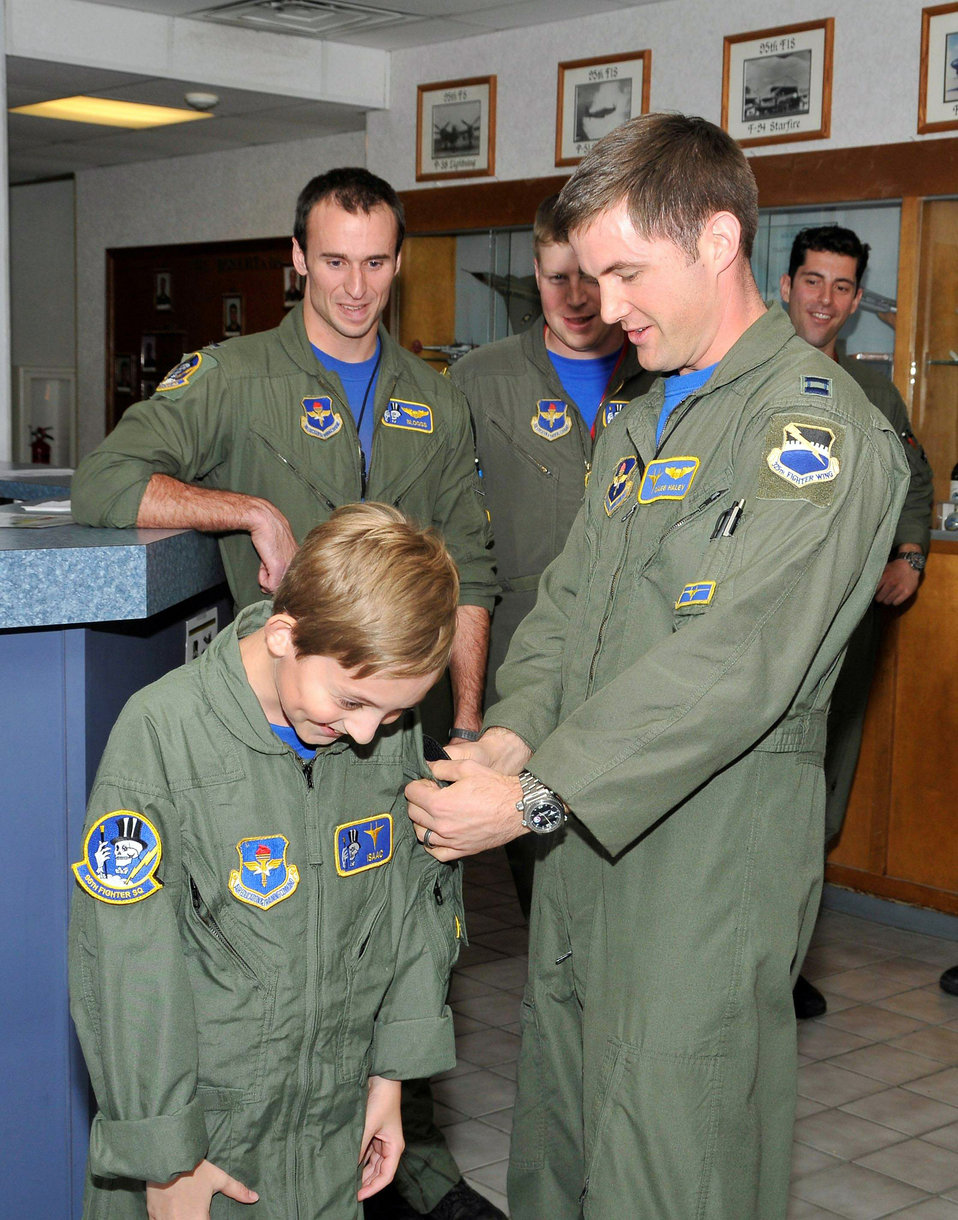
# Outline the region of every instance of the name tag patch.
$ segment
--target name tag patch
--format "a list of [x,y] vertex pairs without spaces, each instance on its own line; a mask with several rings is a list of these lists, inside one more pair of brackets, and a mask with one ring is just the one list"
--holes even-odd
[[196,352],[184,357],[181,361],[168,371],[164,378],[156,387],[157,392],[179,389],[185,387],[191,378],[201,366],[203,358],[201,353]]
[[832,398],[832,379],[824,376],[803,375],[801,379],[801,394]]
[[161,841],[156,828],[140,814],[129,810],[116,810],[96,820],[83,845],[83,858],[71,866],[78,883],[96,899],[113,905],[127,905],[141,900],[163,888],[154,875],[162,856]]
[[390,814],[384,813],[371,817],[337,826],[335,833],[335,855],[337,872],[341,877],[349,876],[386,864],[393,854],[393,822]]
[[552,441],[568,434],[572,428],[572,424],[567,403],[560,400],[538,400],[537,405],[537,413],[530,419],[533,432],[547,440]]
[[432,434],[433,428],[433,415],[430,407],[426,404],[407,402],[400,400],[391,399],[384,412],[382,419],[383,424],[387,426],[408,429]]
[[699,605],[709,605],[716,590],[716,581],[701,581],[687,584],[684,588],[675,605],[676,610],[684,606]]
[[301,420],[302,430],[309,435],[324,439],[329,439],[340,431],[343,426],[341,415],[333,410],[332,399],[327,397],[308,398],[302,399],[303,413]]
[[781,445],[771,449],[766,458],[767,465],[772,472],[795,487],[801,488],[811,484],[829,482],[835,479],[840,471],[839,460],[832,453],[836,433],[827,426],[791,421],[784,426]]
[[289,843],[283,834],[242,839],[236,846],[240,859],[240,867],[230,872],[228,882],[229,891],[240,901],[263,910],[268,909],[289,897],[298,888],[300,876],[297,866],[288,864],[286,854]]
[[645,504],[661,500],[682,500],[690,489],[700,464],[697,457],[682,456],[652,461],[646,469],[638,495],[639,502]]
[[605,498],[604,505],[607,515],[611,517],[621,504],[630,497],[634,482],[632,476],[637,466],[637,459],[635,455],[630,455],[618,461],[613,478],[609,485]]

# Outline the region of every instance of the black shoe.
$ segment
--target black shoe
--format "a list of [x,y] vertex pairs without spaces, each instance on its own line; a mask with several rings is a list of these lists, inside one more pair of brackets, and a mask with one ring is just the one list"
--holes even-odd
[[940,978],[940,987],[949,994],[958,996],[958,966],[954,966],[943,973]]
[[793,1002],[795,1015],[798,1020],[805,1020],[823,1015],[827,1010],[827,1001],[820,991],[803,976],[799,974],[793,989]]
[[462,1178],[427,1215],[426,1220],[506,1220],[505,1214],[466,1183]]
[[364,1220],[421,1220],[420,1214],[404,1201],[394,1185],[390,1184],[363,1202]]

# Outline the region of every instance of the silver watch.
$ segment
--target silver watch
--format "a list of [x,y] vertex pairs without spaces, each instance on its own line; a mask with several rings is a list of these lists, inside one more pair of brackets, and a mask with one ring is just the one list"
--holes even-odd
[[537,777],[528,770],[521,770],[518,776],[523,795],[516,803],[516,809],[522,816],[522,825],[536,834],[549,834],[558,829],[567,819],[565,807],[558,795],[539,781]]
[[912,567],[916,572],[920,573],[924,570],[926,563],[926,557],[922,551],[899,551],[894,558],[898,559],[902,559]]

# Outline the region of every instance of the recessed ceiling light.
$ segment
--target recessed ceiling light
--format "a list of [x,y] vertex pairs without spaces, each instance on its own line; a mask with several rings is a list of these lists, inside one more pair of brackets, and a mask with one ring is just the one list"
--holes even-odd
[[212,118],[210,113],[176,108],[147,105],[91,96],[78,95],[10,109],[10,113],[22,114],[36,117],[134,129],[143,129]]

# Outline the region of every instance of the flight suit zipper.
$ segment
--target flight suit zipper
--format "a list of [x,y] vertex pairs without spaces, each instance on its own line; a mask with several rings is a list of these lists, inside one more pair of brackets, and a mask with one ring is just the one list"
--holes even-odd
[[258,987],[259,981],[255,973],[225,935],[206,905],[192,876],[189,876],[190,895],[192,907],[201,924],[229,955],[245,975]]
[[548,477],[555,477],[551,469],[544,465],[520,445],[514,442],[508,435],[503,427],[494,419],[490,417],[489,422],[492,428],[496,430],[511,448],[524,459],[530,463],[542,474]]
[[588,693],[591,694],[598,657],[601,647],[605,629],[611,616],[616,589],[623,565],[622,558],[628,551],[628,541],[631,522],[638,508],[638,503],[633,503],[622,519],[621,524],[624,528],[624,540],[619,562],[611,580],[609,594],[606,602],[606,606],[596,639],[596,643],[589,670]]
[[273,455],[301,482],[332,512],[337,506],[321,491],[268,440],[263,434],[257,431],[256,434]]

